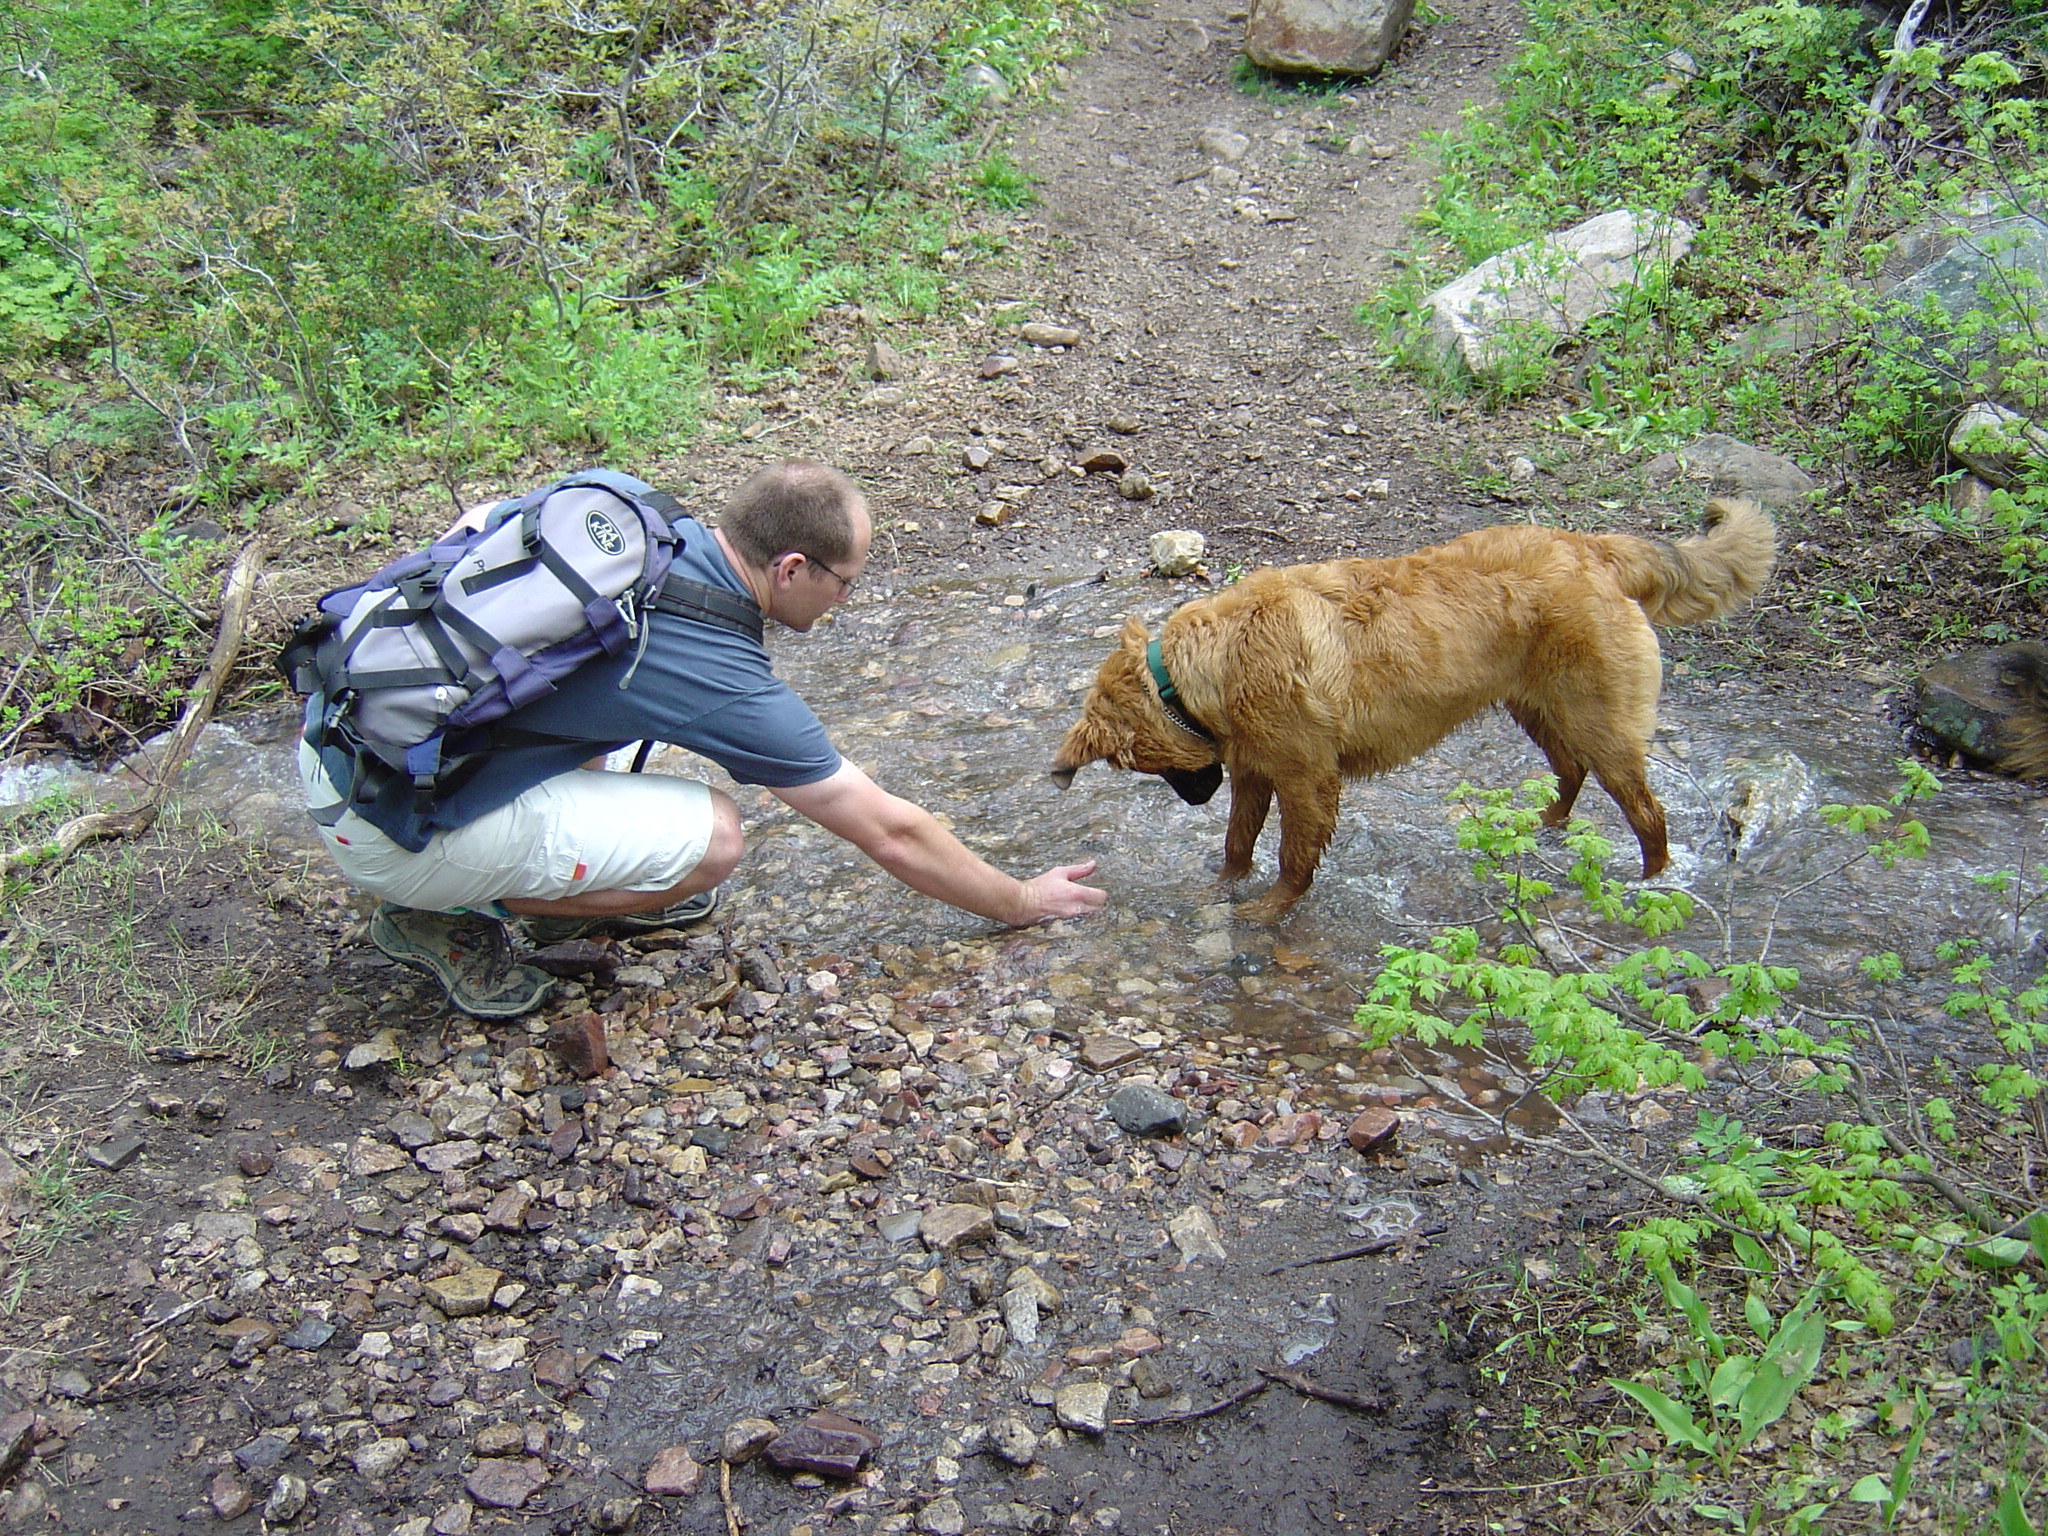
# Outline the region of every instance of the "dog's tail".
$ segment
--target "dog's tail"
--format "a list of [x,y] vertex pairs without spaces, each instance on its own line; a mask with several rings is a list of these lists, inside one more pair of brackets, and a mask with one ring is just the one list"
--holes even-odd
[[1756,501],[1717,497],[1708,503],[1703,535],[1674,542],[1623,536],[1607,539],[1607,557],[1620,576],[1623,589],[1640,604],[1651,624],[1673,628],[1697,624],[1738,609],[1763,586],[1775,562],[1775,526]]

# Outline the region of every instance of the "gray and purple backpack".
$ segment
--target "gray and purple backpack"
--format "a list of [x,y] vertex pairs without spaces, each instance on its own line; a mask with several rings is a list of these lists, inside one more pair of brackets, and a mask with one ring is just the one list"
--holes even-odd
[[493,507],[480,531],[461,531],[387,565],[365,582],[328,593],[283,649],[278,667],[307,701],[305,738],[324,753],[345,748],[355,767],[342,803],[315,816],[328,823],[371,799],[394,772],[413,781],[415,814],[426,814],[441,780],[490,743],[490,725],[553,691],[561,680],[598,656],[617,656],[642,638],[646,613],[664,610],[761,638],[759,610],[733,594],[669,573],[681,537],[671,524],[684,511],[672,498],[632,476],[600,469],[581,472]]

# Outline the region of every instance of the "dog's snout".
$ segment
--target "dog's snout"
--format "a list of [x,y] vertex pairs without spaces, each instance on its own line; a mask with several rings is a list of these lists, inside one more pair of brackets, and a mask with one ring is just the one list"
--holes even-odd
[[1064,790],[1070,787],[1077,769],[1068,767],[1057,767],[1051,770],[1050,776],[1052,780],[1059,789]]

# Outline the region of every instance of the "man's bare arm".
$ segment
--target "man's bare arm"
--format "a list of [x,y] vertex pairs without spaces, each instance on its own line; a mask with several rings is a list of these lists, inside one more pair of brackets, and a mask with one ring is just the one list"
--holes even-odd
[[893,876],[922,893],[997,922],[1018,926],[1098,911],[1107,901],[1106,891],[1077,883],[1095,870],[1095,860],[1055,868],[1020,882],[977,857],[925,809],[883,790],[853,763],[843,761],[839,770],[827,779],[808,785],[771,791],[791,808],[862,849]]

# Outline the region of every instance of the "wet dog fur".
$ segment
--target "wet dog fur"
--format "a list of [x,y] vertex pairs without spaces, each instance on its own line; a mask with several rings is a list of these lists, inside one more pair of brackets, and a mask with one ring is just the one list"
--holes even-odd
[[1250,873],[1255,845],[1276,798],[1280,814],[1279,876],[1271,889],[1238,910],[1252,921],[1273,921],[1304,895],[1335,829],[1342,780],[1381,774],[1417,757],[1488,706],[1500,704],[1546,756],[1560,788],[1543,821],[1563,824],[1589,771],[1617,802],[1639,842],[1646,879],[1668,863],[1666,819],[1646,780],[1646,755],[1661,683],[1661,655],[1652,625],[1693,626],[1737,609],[1760,588],[1774,566],[1775,533],[1768,515],[1753,501],[1719,497],[1708,505],[1703,535],[1675,542],[1624,535],[1590,535],[1525,525],[1487,528],[1406,556],[1263,569],[1170,615],[1158,636],[1161,663],[1192,730],[1169,715],[1147,662],[1148,631],[1130,617],[1051,765],[1060,786],[1093,761],[1162,777],[1189,803],[1206,803],[1228,771],[1232,794],[1220,879],[1236,882]]

